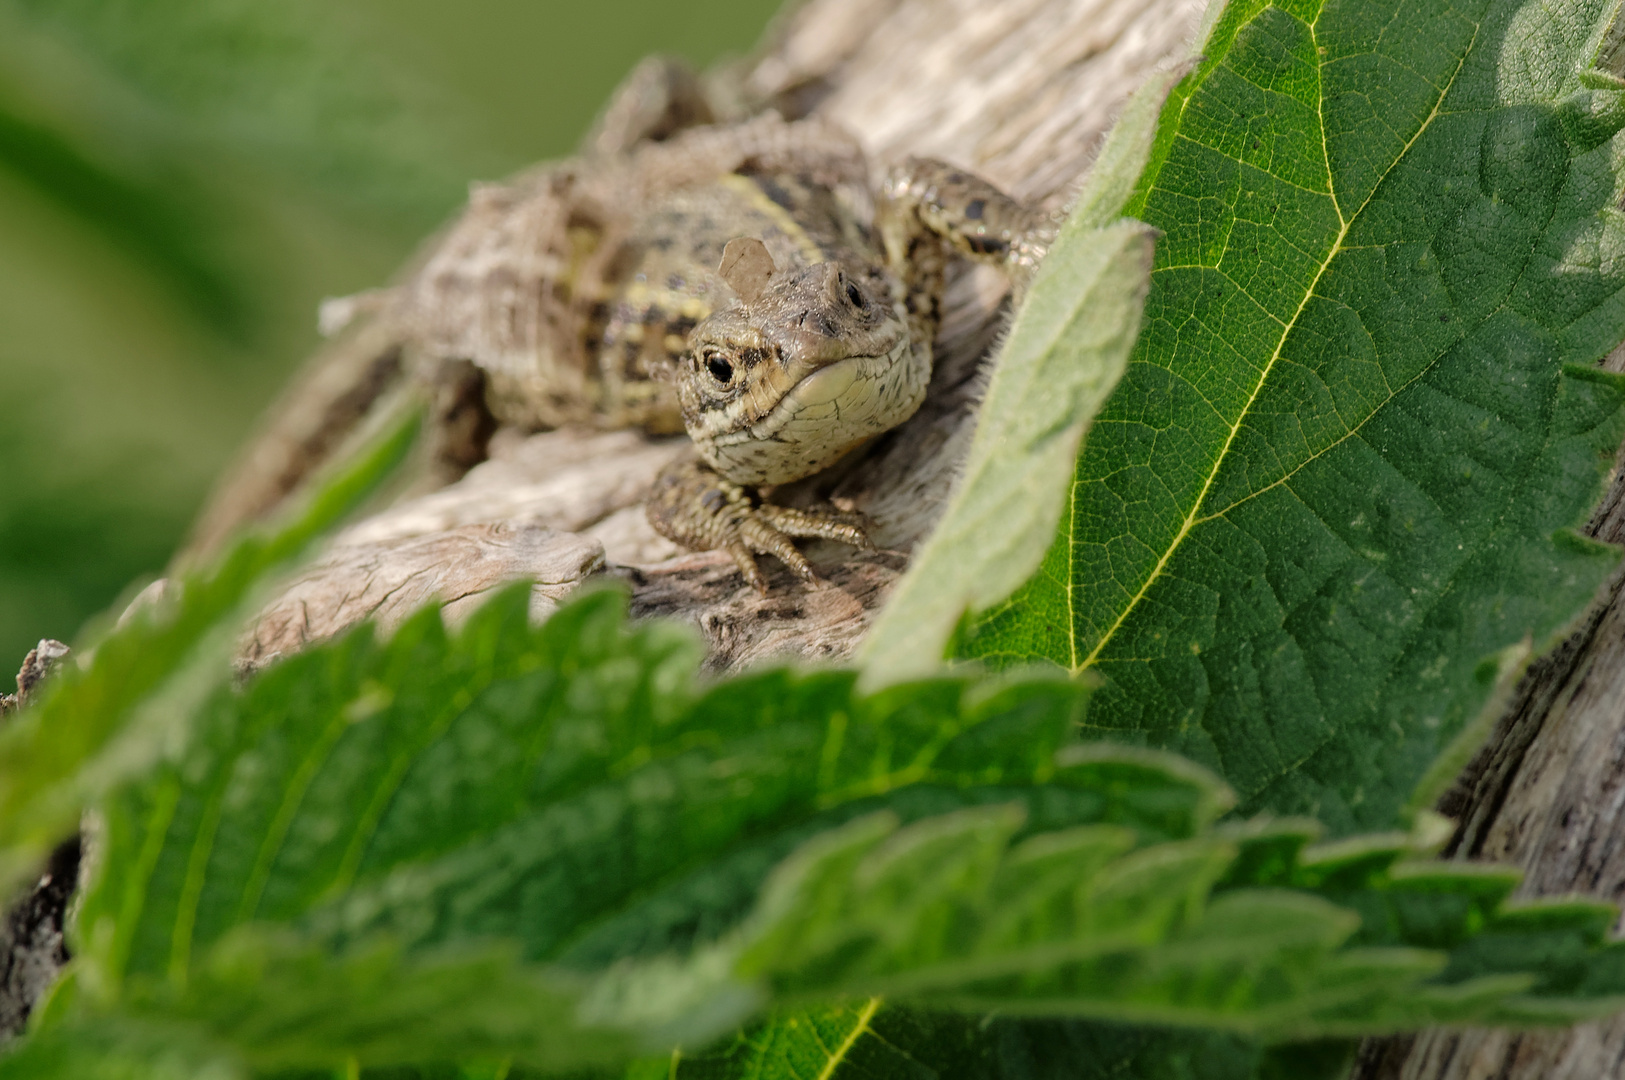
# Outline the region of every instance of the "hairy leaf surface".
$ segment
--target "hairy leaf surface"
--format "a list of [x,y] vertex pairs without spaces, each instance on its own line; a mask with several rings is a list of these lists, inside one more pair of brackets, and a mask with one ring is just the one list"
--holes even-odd
[[182,1023],[198,1046],[255,1070],[507,1059],[546,1073],[607,1066],[674,1045],[689,1055],[768,1008],[779,1012],[722,1057],[803,1054],[810,1027],[794,1038],[775,1025],[869,1010],[875,1025],[953,1033],[985,1013],[1215,1027],[1256,1041],[1343,1036],[1441,1021],[1561,1022],[1614,1008],[1625,985],[1625,953],[1603,942],[1606,912],[1505,910],[1514,876],[1410,862],[1411,840],[1393,835],[1315,849],[1316,825],[1284,820],[1218,825],[1234,798],[1209,772],[1164,753],[1098,744],[1067,746],[1085,689],[1065,677],[937,678],[858,695],[852,672],[771,670],[702,687],[692,635],[655,622],[628,629],[616,594],[588,594],[531,628],[525,587],[496,597],[453,636],[428,609],[380,644],[366,627],[287,659],[242,686],[220,685],[184,730],[186,747],[97,801],[96,870],[74,917],[74,988],[45,1011],[44,1047],[105,1015],[131,1023],[137,1058],[148,1032]]
[[860,1080],[901,1077],[911,1080],[1279,1080],[1333,1080],[1344,1075],[1351,1046],[1340,1042],[1267,1048],[1228,1033],[1065,1020],[1038,1020],[996,1016],[969,1016],[864,1002],[840,1008],[781,1015],[711,1051],[642,1062],[627,1072],[627,1080],[730,1080],[741,1076],[771,1080]]
[[[498,1006],[585,1032],[602,1026],[571,1012],[590,976],[620,958],[694,947],[741,922],[768,872],[804,840],[881,804],[904,820],[1015,797],[1054,770],[1053,755],[1075,721],[1082,689],[1058,679],[977,685],[946,678],[857,699],[851,673],[766,672],[703,690],[693,685],[698,645],[688,633],[655,623],[627,633],[620,599],[600,593],[563,608],[540,630],[528,627],[526,589],[516,589],[480,611],[454,639],[430,609],[381,646],[364,630],[288,659],[242,690],[223,686],[202,706],[186,752],[100,802],[100,869],[77,914],[76,936],[90,1008],[121,1006],[155,1018],[190,1017],[262,1065],[316,1064],[350,1054],[378,1064],[400,1060],[377,1031],[413,1032],[454,1056],[491,1045],[484,1016]],[[1034,803],[1035,821],[1117,821],[1151,842],[1198,828],[1218,811],[1212,780],[1174,776],[1124,789],[1101,783]],[[620,1044],[514,1023],[495,1047],[537,1064],[591,1064]],[[452,1017],[430,988],[481,974]],[[740,983],[723,1021],[754,1009],[759,994]],[[508,966],[491,968],[490,939],[509,942]],[[606,1026],[650,1035],[619,1011]],[[318,989],[355,979],[368,993]],[[682,1016],[690,1031],[719,1021]]]
[[1548,645],[1590,597],[1618,555],[1576,535],[1623,435],[1621,381],[1592,367],[1625,333],[1625,232],[1619,212],[1619,92],[1588,73],[1610,6],[1598,0],[1553,5],[1519,0],[1236,0],[1214,23],[1201,66],[1173,93],[1132,213],[1161,230],[1142,336],[1122,381],[1096,420],[1078,464],[1068,517],[1038,576],[967,635],[965,654],[1013,661],[1041,656],[1105,679],[1088,721],[1093,734],[1171,748],[1217,768],[1251,807],[1316,814],[1337,832],[1390,826],[1414,782],[1488,695],[1493,655],[1526,638]]

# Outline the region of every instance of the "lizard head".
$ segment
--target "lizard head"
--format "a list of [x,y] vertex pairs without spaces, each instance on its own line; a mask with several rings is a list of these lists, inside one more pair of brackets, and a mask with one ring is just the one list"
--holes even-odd
[[914,413],[923,399],[929,375],[929,343],[912,343],[904,313],[883,270],[847,267],[833,261],[778,271],[761,240],[746,238],[728,242],[719,271],[741,302],[714,312],[693,329],[675,380],[686,426],[701,455],[728,479],[741,484],[779,484],[818,472],[867,439],[900,424]]

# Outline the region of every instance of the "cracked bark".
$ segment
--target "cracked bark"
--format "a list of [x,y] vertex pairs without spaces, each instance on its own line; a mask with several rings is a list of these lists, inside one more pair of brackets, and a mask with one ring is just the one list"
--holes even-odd
[[[81,849],[79,838],[75,835],[56,848],[36,883],[6,911],[0,922],[0,1044],[21,1032],[33,1008],[69,958],[63,932],[67,907],[77,882]],[[27,654],[16,678],[17,692],[13,695],[0,695],[0,719],[24,707],[32,694],[69,652],[67,645],[47,638]]]

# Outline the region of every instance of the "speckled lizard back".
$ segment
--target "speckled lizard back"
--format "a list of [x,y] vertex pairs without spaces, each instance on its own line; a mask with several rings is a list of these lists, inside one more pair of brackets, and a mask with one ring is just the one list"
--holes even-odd
[[527,428],[580,424],[602,427],[640,426],[655,432],[679,432],[683,425],[665,371],[694,325],[731,296],[716,270],[723,246],[734,236],[760,236],[780,265],[798,267],[835,258],[854,266],[880,262],[872,235],[868,169],[858,144],[833,126],[814,121],[788,123],[771,114],[737,126],[697,128],[614,157],[589,156],[538,169],[509,184],[477,186],[463,215],[396,295],[388,316],[408,323],[414,354],[425,359],[461,358],[473,361],[487,376],[487,400],[499,421]]

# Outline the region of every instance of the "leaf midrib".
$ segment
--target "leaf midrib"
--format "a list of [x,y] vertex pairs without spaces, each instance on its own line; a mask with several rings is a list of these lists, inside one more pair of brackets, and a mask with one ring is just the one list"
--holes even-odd
[[292,824],[317,773],[328,758],[349,723],[337,709],[326,726],[302,759],[284,789],[275,814],[267,824],[256,858],[244,886],[234,918],[235,923],[245,922],[254,917]]
[[[1157,582],[1185,539],[1196,526],[1232,508],[1209,515],[1202,515],[1202,509],[1237,437],[1281,355],[1281,351],[1332,262],[1343,250],[1343,240],[1389,176],[1407,156],[1416,143],[1440,114],[1440,107],[1452,88],[1475,44],[1482,22],[1475,22],[1473,33],[1450,76],[1439,90],[1428,115],[1390,163],[1376,179],[1358,208],[1345,217],[1337,197],[1333,172],[1330,166],[1324,114],[1325,97],[1323,73],[1327,64],[1320,59],[1317,30],[1320,13],[1308,25],[1312,41],[1317,51],[1317,109],[1321,122],[1321,145],[1327,160],[1328,194],[1340,221],[1340,229],[1292,316],[1285,324],[1270,358],[1258,377],[1246,403],[1230,425],[1224,443],[1178,531],[1138,590],[1124,606],[1110,627],[1102,634],[1089,654],[1079,664],[1076,652],[1077,632],[1076,585],[1070,583],[1066,591],[1072,652],[1072,671],[1078,672],[1092,665]],[[1073,504],[1079,484],[1072,484]]]
[[827,1061],[815,1080],[830,1080],[840,1065],[844,1063],[853,1046],[866,1033],[870,1032],[870,1022],[882,1003],[882,999],[878,997],[868,999],[860,1010],[852,1029],[833,1051],[827,1051]]

